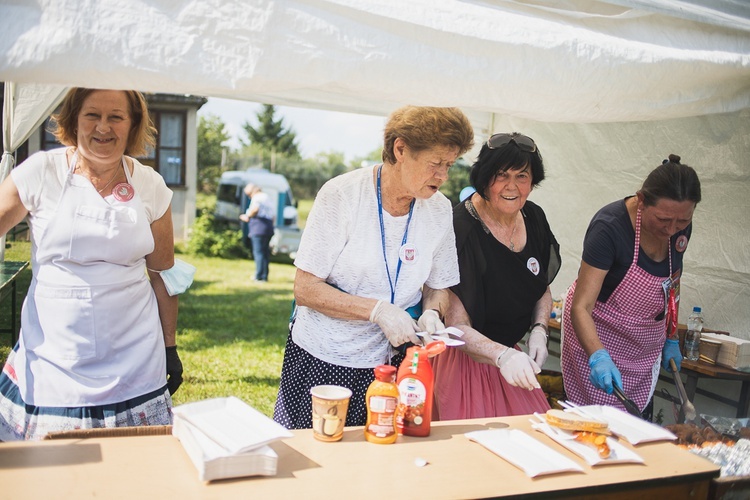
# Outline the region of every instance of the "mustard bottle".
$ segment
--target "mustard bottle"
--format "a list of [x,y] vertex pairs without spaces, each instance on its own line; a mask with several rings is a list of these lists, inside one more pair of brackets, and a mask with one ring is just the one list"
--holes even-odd
[[366,440],[378,444],[390,444],[395,442],[398,436],[396,426],[396,409],[398,405],[399,390],[395,383],[396,375],[396,367],[387,365],[379,365],[374,369],[375,379],[370,385],[366,393],[367,421],[364,431]]

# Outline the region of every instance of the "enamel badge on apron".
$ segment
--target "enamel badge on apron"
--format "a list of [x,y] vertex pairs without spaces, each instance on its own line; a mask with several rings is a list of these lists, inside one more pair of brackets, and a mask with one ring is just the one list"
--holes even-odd
[[116,200],[121,202],[125,202],[129,201],[133,198],[134,194],[134,188],[128,182],[123,182],[116,185],[113,189],[112,193]]

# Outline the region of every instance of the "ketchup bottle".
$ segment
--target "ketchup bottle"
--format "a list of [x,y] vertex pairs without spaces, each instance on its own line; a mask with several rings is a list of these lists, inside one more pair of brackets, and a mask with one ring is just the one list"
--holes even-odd
[[395,415],[398,403],[399,393],[398,388],[395,383],[396,375],[396,367],[388,365],[379,365],[374,369],[375,379],[370,385],[366,393],[367,420],[364,432],[367,441],[379,444],[390,444],[395,442],[398,436],[397,432]]
[[436,355],[444,351],[446,347],[443,341],[434,341],[424,347],[414,346],[408,348],[404,359],[398,371],[397,382],[400,398],[396,419],[398,432],[406,436],[413,436],[424,437],[430,434],[431,419],[433,399],[433,390],[434,376],[431,364],[428,358]]

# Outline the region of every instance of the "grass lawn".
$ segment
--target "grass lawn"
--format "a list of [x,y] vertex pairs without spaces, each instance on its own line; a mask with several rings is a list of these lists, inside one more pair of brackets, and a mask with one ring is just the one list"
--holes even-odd
[[[193,285],[180,299],[177,338],[177,344],[184,367],[184,381],[174,398],[174,404],[179,404],[209,398],[233,395],[243,400],[265,414],[271,417],[277,393],[290,310],[295,269],[292,265],[270,262],[269,284],[258,284],[252,281],[254,262],[250,260],[231,260],[178,255],[198,268]],[[30,260],[30,242],[7,242],[5,260]],[[18,316],[31,279],[31,271],[27,268],[18,281]],[[0,328],[10,327],[7,299],[1,305]],[[4,360],[10,349],[10,334],[0,336],[0,355]]]

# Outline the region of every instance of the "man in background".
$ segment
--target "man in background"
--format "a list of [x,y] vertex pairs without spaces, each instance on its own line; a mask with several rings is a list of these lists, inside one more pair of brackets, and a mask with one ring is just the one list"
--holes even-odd
[[259,282],[268,282],[270,251],[270,240],[274,233],[274,220],[275,210],[267,194],[263,192],[259,186],[250,183],[245,186],[244,192],[250,201],[247,211],[239,216],[240,220],[248,223],[248,236],[251,240],[253,256],[256,266],[254,281]]

